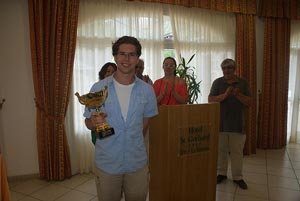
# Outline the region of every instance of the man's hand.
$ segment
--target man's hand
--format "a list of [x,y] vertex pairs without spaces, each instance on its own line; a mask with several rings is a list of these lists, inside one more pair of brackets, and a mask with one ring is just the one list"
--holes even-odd
[[95,128],[101,125],[105,122],[105,118],[107,115],[105,113],[101,112],[92,112],[91,117],[91,119],[90,117],[93,127]]
[[236,87],[235,87],[232,92],[232,93],[234,96],[238,96],[240,92],[240,88]]
[[234,89],[232,86],[229,86],[225,92],[224,95],[224,99],[223,100],[227,98],[229,95],[233,93]]
[[143,76],[144,78],[143,77],[144,81],[148,83],[150,79],[148,75],[145,75]]

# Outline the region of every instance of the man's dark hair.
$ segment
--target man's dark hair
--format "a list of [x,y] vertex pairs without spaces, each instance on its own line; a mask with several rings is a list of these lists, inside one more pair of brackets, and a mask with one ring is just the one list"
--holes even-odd
[[142,48],[140,43],[135,37],[129,36],[124,36],[120,38],[114,43],[113,42],[112,51],[113,56],[114,56],[118,54],[119,48],[121,44],[130,44],[135,46],[136,48],[136,52],[138,57],[141,56],[141,50]]
[[223,60],[221,64],[222,69],[224,67],[231,67],[235,69],[236,69],[236,62],[232,59],[228,58],[224,60]]

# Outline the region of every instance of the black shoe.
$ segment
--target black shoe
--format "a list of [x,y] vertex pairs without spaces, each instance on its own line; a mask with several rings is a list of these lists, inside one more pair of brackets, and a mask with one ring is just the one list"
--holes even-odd
[[240,180],[234,180],[234,184],[235,183],[242,189],[246,190],[248,187],[244,180],[242,179]]
[[219,184],[223,181],[227,179],[227,176],[221,175],[217,175],[217,184]]

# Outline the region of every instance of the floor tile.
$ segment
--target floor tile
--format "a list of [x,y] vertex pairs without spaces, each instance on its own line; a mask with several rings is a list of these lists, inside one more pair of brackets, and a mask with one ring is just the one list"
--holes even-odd
[[[125,196],[123,195],[120,201],[126,201],[125,198]],[[146,200],[147,201],[149,201],[149,195],[148,193]],[[93,200],[94,200],[94,199],[93,198]],[[98,201],[98,200],[97,199],[97,201]]]
[[72,189],[77,187],[82,184],[88,181],[89,179],[90,178],[80,175],[74,175],[76,176],[72,176],[71,179],[67,179],[61,182],[56,182],[55,184],[61,185],[65,187],[72,188]]
[[267,173],[266,166],[262,165],[257,165],[247,164],[243,166],[243,172],[246,173],[254,173],[261,174],[265,174]]
[[243,164],[246,165],[253,165],[266,166],[266,160],[265,158],[249,157],[244,157]]
[[288,143],[286,147],[289,149],[300,149],[300,144],[290,143],[289,145]]
[[91,194],[96,196],[97,194],[96,186],[95,181],[94,179],[91,179],[86,182],[82,184],[75,188],[76,190],[87,193]]
[[32,197],[29,196],[25,197],[26,198],[19,200],[22,201],[41,201],[38,199],[36,199]]
[[254,155],[258,157],[261,157],[265,158],[266,156],[266,150],[262,149],[256,149],[256,153]]
[[300,170],[295,170],[296,177],[299,179],[300,179]]
[[81,192],[75,190],[71,190],[73,191],[70,191],[65,194],[57,199],[56,201],[89,201],[96,196],[89,194]]
[[285,188],[295,190],[300,190],[298,181],[296,180],[298,179],[289,178],[285,177],[275,176],[269,175],[268,178],[268,186],[272,188],[277,187],[281,188]]
[[279,168],[267,167],[267,169],[268,175],[281,176],[283,177],[296,178],[296,177],[295,173],[293,169],[285,168]]
[[10,191],[11,199],[13,201],[17,201],[21,199],[26,197],[26,195],[18,192]]
[[270,190],[269,188],[270,200],[271,201],[299,201],[300,199],[300,191],[291,190],[287,189],[279,188],[271,188]]
[[37,179],[29,179],[31,180],[23,181],[11,187],[11,190],[17,192],[22,193],[28,195],[48,185],[49,185],[49,183],[43,180]]
[[98,197],[96,196],[90,201],[98,201]]
[[292,163],[290,161],[286,160],[279,160],[271,159],[267,159],[267,167],[278,168],[287,168],[292,169],[293,167],[292,168]]
[[60,197],[66,193],[70,191],[71,190],[67,188],[59,185],[53,184],[51,184],[33,193],[32,196],[33,197],[37,199],[39,199],[43,201],[51,201],[56,199]]
[[85,173],[81,174],[78,175],[80,175],[88,178],[91,179],[95,178],[95,174],[93,173]]
[[300,170],[300,162],[296,161],[291,161],[293,169],[298,170]]
[[226,192],[220,191],[216,191],[216,201],[233,201],[234,199],[234,194]]
[[300,153],[300,147],[299,149],[293,148],[291,148],[287,147],[286,150],[289,154],[298,153]]
[[244,179],[246,182],[246,183],[248,182],[256,184],[267,185],[268,181],[267,176],[266,174],[261,174],[253,173],[245,172],[243,175]]
[[293,153],[289,154],[289,157],[291,161],[295,161],[300,162],[300,152],[296,152],[298,153]]
[[219,184],[218,183],[216,187],[217,191],[218,191],[230,193],[233,193],[231,194],[235,193],[236,189],[236,185],[234,184],[232,180],[228,179],[223,182]]
[[246,196],[236,195],[234,199],[234,201],[268,201],[268,199],[264,199],[250,196]]
[[290,160],[289,157],[288,153],[284,150],[267,150],[266,158],[268,159],[281,160],[285,160],[289,161]]
[[264,199],[268,199],[268,189],[266,185],[261,185],[248,182],[247,185],[248,185],[248,189],[246,190],[242,190],[244,189],[237,188],[236,195],[247,196],[257,198]]
[[25,180],[21,181],[8,181],[8,184],[10,188],[11,188],[23,182],[27,181],[28,180]]
[[277,155],[278,156],[279,155],[286,154],[287,150],[286,152],[286,148],[281,148],[283,149],[267,149],[266,152],[266,156],[273,155]]

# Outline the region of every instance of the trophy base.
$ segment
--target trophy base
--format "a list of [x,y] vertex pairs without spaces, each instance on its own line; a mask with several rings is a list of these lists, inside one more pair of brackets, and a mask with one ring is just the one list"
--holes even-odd
[[98,132],[96,132],[96,134],[97,138],[102,139],[110,136],[114,134],[115,134],[114,129],[112,128],[105,128],[105,129]]

